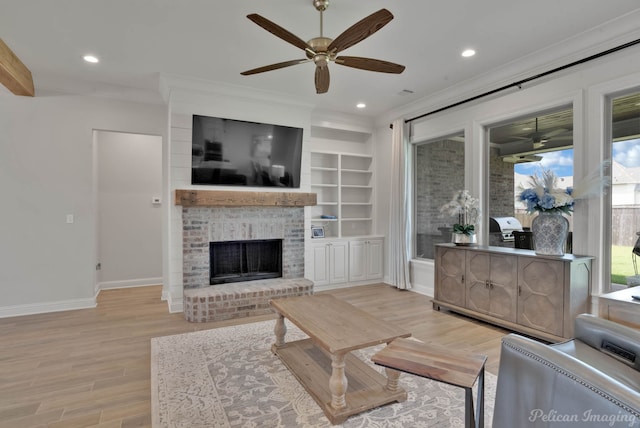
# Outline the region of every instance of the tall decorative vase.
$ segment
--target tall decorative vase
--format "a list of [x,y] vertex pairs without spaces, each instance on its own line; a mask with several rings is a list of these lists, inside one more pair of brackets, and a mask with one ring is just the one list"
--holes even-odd
[[532,221],[532,229],[535,254],[544,255],[562,256],[565,252],[565,245],[567,238],[569,227],[569,221],[559,212],[540,212]]

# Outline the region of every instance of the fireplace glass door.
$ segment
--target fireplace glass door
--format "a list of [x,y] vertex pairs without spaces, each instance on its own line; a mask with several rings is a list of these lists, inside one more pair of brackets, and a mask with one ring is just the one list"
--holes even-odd
[[246,281],[282,277],[282,239],[269,240],[228,241],[216,242],[210,242],[210,285],[234,282]]

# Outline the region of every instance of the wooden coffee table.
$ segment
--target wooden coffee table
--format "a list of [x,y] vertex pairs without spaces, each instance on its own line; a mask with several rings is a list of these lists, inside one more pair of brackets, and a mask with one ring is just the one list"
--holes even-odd
[[[390,342],[397,338],[407,337],[412,334],[404,329],[379,319],[329,294],[294,297],[271,300],[271,304],[278,314],[274,331],[277,338],[272,350],[284,363],[320,406],[331,423],[339,424],[352,415],[395,401],[400,402],[406,400],[407,394],[398,384],[399,371],[386,369],[386,377],[350,353],[351,351]],[[285,343],[286,326],[285,317],[308,335],[308,339]]]

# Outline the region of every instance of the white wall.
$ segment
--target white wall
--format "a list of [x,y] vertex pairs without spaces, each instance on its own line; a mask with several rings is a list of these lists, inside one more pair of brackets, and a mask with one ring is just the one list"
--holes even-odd
[[[156,136],[118,132],[96,131],[96,139],[98,184],[98,252],[97,259],[102,268],[97,272],[99,289],[118,288],[162,283],[162,217],[161,204],[167,201],[162,201],[162,137]],[[153,198],[159,198],[161,203],[154,203]]]
[[[508,91],[503,95],[456,108],[413,122],[411,141],[417,142],[429,140],[461,130],[465,131],[465,176],[466,188],[486,202],[488,196],[485,161],[488,149],[485,140],[484,126],[558,106],[572,104],[574,109],[574,176],[577,181],[599,166],[605,154],[605,95],[640,86],[640,46],[635,46],[534,83],[527,84],[524,89]],[[602,199],[597,198],[584,202],[578,201],[574,215],[574,253],[596,256],[593,272],[594,291],[598,292],[608,271],[603,260],[608,260],[607,249],[605,245],[607,229]],[[378,125],[376,137],[377,151],[377,169],[388,170],[388,161],[391,157],[391,136],[386,123]],[[419,270],[413,270],[412,277],[426,289],[433,289],[433,268],[421,265]],[[388,200],[388,188],[383,181],[377,185],[378,199],[382,208]],[[448,104],[439,100],[440,105],[424,106],[418,110],[405,114],[406,118],[414,117]],[[480,229],[481,243],[487,242],[488,219],[485,215],[484,222]],[[388,215],[379,211],[379,225],[382,230],[388,227]],[[460,99],[450,99],[450,104]]]
[[[79,96],[40,95],[34,98],[7,95],[0,95],[0,193],[2,197],[2,208],[0,212],[0,317],[94,306],[96,231],[94,210],[92,136],[93,130],[98,129],[163,135],[166,128],[166,107]],[[74,215],[74,224],[66,223],[68,213]]]

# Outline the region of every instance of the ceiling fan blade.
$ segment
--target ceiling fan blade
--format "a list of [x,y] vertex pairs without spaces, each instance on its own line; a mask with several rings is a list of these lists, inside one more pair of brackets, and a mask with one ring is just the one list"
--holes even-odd
[[350,27],[333,40],[327,48],[328,53],[333,51],[336,53],[346,49],[363,40],[370,36],[387,24],[393,19],[392,13],[385,9],[381,9],[358,22]]
[[320,94],[328,92],[330,81],[330,77],[329,70],[328,66],[316,66],[315,79],[316,93]]
[[271,33],[289,43],[303,50],[311,49],[311,47],[304,41],[292,33],[269,20],[257,14],[248,14],[247,18]]
[[310,59],[299,59],[297,60],[292,60],[260,67],[239,73],[246,76],[278,69],[311,61]]
[[547,132],[544,133],[544,137],[548,138],[568,132],[568,130],[563,128],[560,128]]
[[390,62],[381,60],[361,57],[345,56],[335,57],[335,63],[345,66],[364,70],[388,73],[399,74],[403,72],[405,68],[405,66]]

